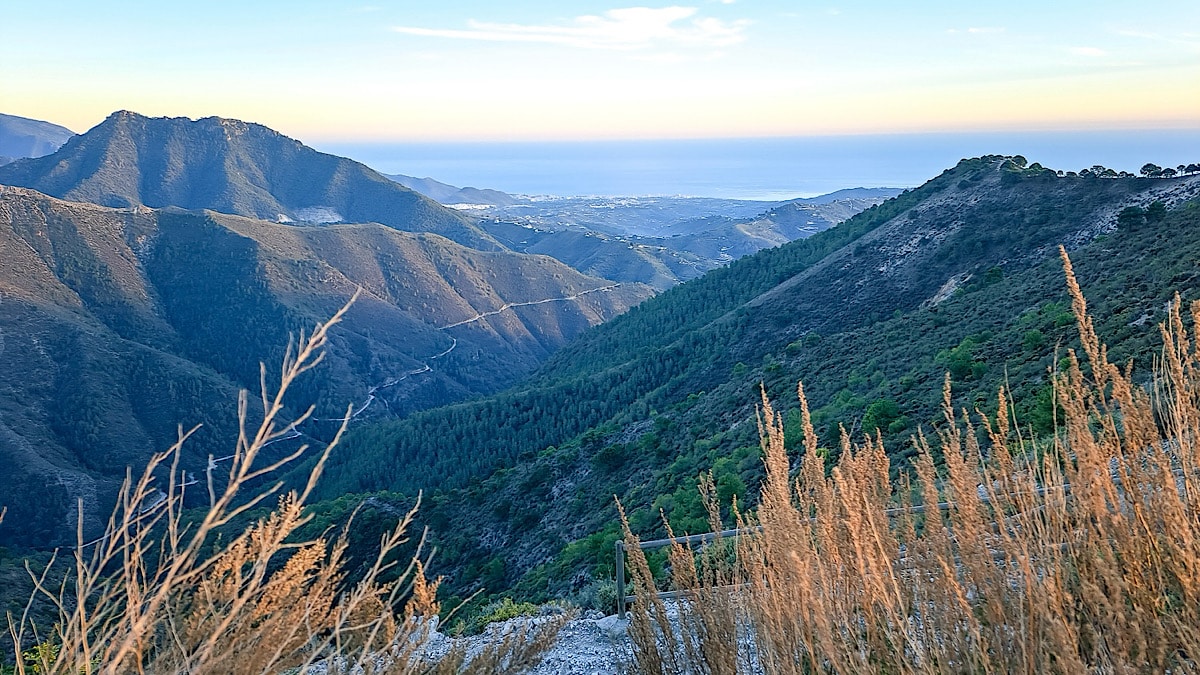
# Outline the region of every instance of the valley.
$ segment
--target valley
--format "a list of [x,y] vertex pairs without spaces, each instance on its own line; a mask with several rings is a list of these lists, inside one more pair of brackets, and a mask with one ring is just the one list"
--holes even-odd
[[[0,186],[0,348],[8,373],[0,385],[0,459],[10,468],[0,498],[8,507],[0,542],[29,551],[68,543],[76,528],[94,543],[125,472],[170,443],[179,423],[198,426],[179,457],[185,483],[237,460],[237,393],[271,381],[258,364],[280,361],[285,344],[357,294],[357,301],[332,333],[321,366],[291,389],[280,416],[285,430],[261,446],[268,460],[330,443],[344,417],[349,431],[327,460],[299,538],[358,522],[347,542],[349,575],[364,574],[391,522],[422,500],[416,519],[437,555],[442,602],[475,616],[507,598],[568,602],[593,611],[611,612],[612,544],[619,536],[614,496],[626,507],[632,532],[648,538],[712,528],[698,487],[706,484],[728,526],[734,503],[756,505],[765,472],[756,438],[759,395],[779,402],[784,444],[796,454],[803,429],[787,393],[801,380],[812,404],[813,434],[832,463],[856,436],[875,434],[901,474],[916,453],[911,437],[938,428],[939,377],[950,373],[954,404],[989,411],[1003,385],[1014,414],[1033,436],[1056,433],[1051,377],[1057,350],[1076,345],[1055,251],[1065,245],[1112,338],[1112,354],[1149,373],[1148,345],[1171,290],[1190,300],[1200,291],[1192,229],[1200,224],[1200,175],[1142,178],[1060,173],[1009,155],[967,159],[913,190],[854,190],[779,203],[683,198],[496,198],[489,204],[451,210],[346,160],[309,155],[303,146],[289,176],[305,175],[303,157],[363,178],[403,208],[384,222],[348,223],[331,207],[289,202],[250,174],[230,173],[223,181],[258,201],[191,192],[113,154],[113,137],[153,144],[137,132],[163,123],[178,138],[230,128],[229,150],[256,159],[295,142],[233,121],[146,120],[123,112],[52,154],[0,167],[0,178],[34,187]],[[300,488],[314,467],[311,458],[290,469],[283,481]],[[191,154],[182,150],[168,158],[187,173]],[[351,198],[326,190],[322,203]]]
[[[0,541],[43,547],[68,540],[77,525],[71,503],[83,497],[83,531],[92,537],[127,465],[137,465],[173,441],[176,424],[201,426],[189,447],[185,467],[198,472],[208,454],[224,456],[235,435],[236,391],[258,389],[260,362],[278,361],[290,336],[333,312],[358,289],[360,299],[333,340],[319,382],[305,383],[288,402],[291,417],[314,405],[313,419],[270,450],[281,455],[302,442],[320,445],[329,440],[348,403],[356,426],[496,392],[516,383],[588,327],[607,321],[661,290],[741,255],[819,230],[794,227],[739,244],[695,252],[661,244],[681,237],[727,239],[714,232],[744,232],[786,209],[809,209],[808,203],[774,205],[699,199],[637,200],[556,200],[551,211],[528,211],[531,200],[511,198],[512,222],[448,209],[348,159],[318,153],[265,127],[224,119],[149,118],[122,110],[81,136],[22,122],[51,136],[20,151],[29,156],[0,167],[0,223],[6,264],[0,282],[7,376],[0,390],[3,434],[0,454],[12,468],[0,496],[21,528],[0,525]],[[867,201],[833,199],[812,207],[838,218],[866,206]],[[573,223],[563,220],[598,210],[606,217]],[[36,484],[42,489],[35,499],[14,499]],[[689,271],[665,264],[685,256]],[[591,250],[579,241],[602,242]]]

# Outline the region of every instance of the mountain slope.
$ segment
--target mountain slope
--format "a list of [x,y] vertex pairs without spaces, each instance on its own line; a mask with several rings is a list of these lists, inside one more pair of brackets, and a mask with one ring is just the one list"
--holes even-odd
[[[1061,177],[999,156],[964,161],[923,186],[806,239],[757,254],[661,294],[559,351],[534,377],[495,397],[356,430],[329,472],[328,493],[388,489],[412,495],[419,488],[442,488],[423,509],[461,590],[483,584],[496,591],[519,581],[528,594],[564,593],[585,583],[609,555],[615,519],[611,496],[621,496],[643,535],[658,535],[657,508],[663,509],[681,531],[707,527],[695,490],[695,475],[712,467],[722,498],[746,494],[760,474],[753,413],[759,382],[786,408],[794,407],[794,382],[803,378],[815,408],[820,440],[836,454],[840,424],[855,434],[877,426],[897,454],[916,425],[937,421],[941,374],[948,370],[967,385],[957,390],[960,405],[985,405],[1005,378],[1005,355],[1020,353],[1023,379],[1014,380],[1025,414],[1037,419],[1046,384],[1037,375],[1053,362],[1053,341],[1069,337],[1055,247],[1086,248],[1099,270],[1084,277],[1095,280],[1119,251],[1122,268],[1141,279],[1113,285],[1126,295],[1113,301],[1125,348],[1136,355],[1134,330],[1172,288],[1200,291],[1194,268],[1196,209],[1129,231],[1131,245],[1094,239],[1128,234],[1115,228],[1122,209],[1161,201],[1171,207],[1200,194],[1200,178],[1165,180]],[[469,460],[454,449],[470,447]],[[539,506],[553,496],[554,509]]]
[[[0,113],[0,157],[7,157],[11,162],[17,158],[38,157],[53,153],[75,134],[64,127],[47,122]],[[0,160],[0,164],[6,163]]]
[[466,246],[488,250],[500,248],[493,239],[473,225],[470,220],[390,180],[360,163],[319,152],[263,126],[229,119],[150,118],[120,110],[84,134],[72,138],[53,155],[19,161],[0,167],[0,183],[31,188],[55,197],[119,208],[143,205],[155,208],[175,206],[187,209],[206,209],[268,220],[314,222],[376,222],[404,231],[437,233]]
[[[277,364],[290,335],[328,317],[361,286],[362,296],[333,336],[330,352],[315,377],[301,383],[289,403],[293,412],[315,404],[318,418],[338,417],[351,403],[361,419],[387,412],[399,414],[490,392],[511,384],[578,333],[629,308],[649,295],[649,289],[587,277],[547,257],[470,249],[433,234],[402,232],[376,224],[297,227],[211,212],[109,208],[54,199],[27,189],[0,187],[0,350],[5,366],[0,385],[0,461],[9,471],[0,487],[0,503],[11,507],[3,540],[43,544],[70,536],[74,499],[83,496],[89,533],[128,465],[137,466],[174,440],[176,425],[205,424],[189,448],[184,468],[199,473],[209,452],[223,456],[232,445],[235,392],[239,387],[257,391],[260,360]],[[301,429],[316,443],[330,432],[330,424],[316,422]]]

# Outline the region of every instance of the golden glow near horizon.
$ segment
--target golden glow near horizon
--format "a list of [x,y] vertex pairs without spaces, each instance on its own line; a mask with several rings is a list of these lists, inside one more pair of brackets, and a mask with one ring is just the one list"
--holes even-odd
[[1010,2],[1003,7],[967,7],[941,2],[901,8],[890,3],[697,2],[690,6],[617,6],[594,3],[456,3],[451,8],[404,2],[334,8],[314,3],[255,2],[253,8],[223,0],[190,11],[119,0],[101,6],[82,3],[48,3],[8,10],[0,31],[0,112],[46,119],[82,132],[119,108],[150,115],[234,117],[265,124],[303,140],[526,140],[772,136],[906,132],[1127,128],[1200,128],[1200,3]]

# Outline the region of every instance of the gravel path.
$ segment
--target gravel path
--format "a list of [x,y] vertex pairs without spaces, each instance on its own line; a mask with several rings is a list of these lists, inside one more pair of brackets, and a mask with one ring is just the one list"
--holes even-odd
[[[618,658],[628,659],[629,643],[626,630],[627,621],[619,621],[615,615],[605,617],[600,612],[590,611],[564,624],[552,648],[545,654],[537,667],[526,672],[530,675],[604,675],[617,673]],[[508,634],[521,628],[531,622],[536,623],[548,620],[551,614],[533,617],[520,617],[489,625],[482,634],[454,639],[441,633],[434,633],[423,649],[425,655],[436,659],[456,647],[465,647],[469,659],[488,644],[500,641]],[[306,675],[326,675],[331,671],[329,662],[321,661],[306,669]],[[352,667],[349,675],[356,675],[362,671]]]
[[627,622],[618,620],[616,615],[605,617],[596,612],[568,622],[561,630],[555,643],[537,667],[530,671],[530,675],[595,675],[616,673],[617,660],[629,652],[629,642],[626,630]]

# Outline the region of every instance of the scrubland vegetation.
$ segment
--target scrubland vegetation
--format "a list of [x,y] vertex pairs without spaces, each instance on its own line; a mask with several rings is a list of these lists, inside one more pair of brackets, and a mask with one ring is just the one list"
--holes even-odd
[[[911,438],[915,452],[911,470],[895,472],[877,431],[854,440],[845,432],[837,465],[828,467],[812,427],[803,387],[797,389],[803,418],[803,452],[799,467],[789,466],[782,420],[764,393],[758,420],[766,474],[758,509],[735,516],[748,533],[699,553],[677,545],[670,553],[670,578],[685,596],[674,627],[654,589],[654,575],[627,526],[625,531],[635,583],[640,590],[631,621],[637,672],[714,673],[765,671],[771,673],[864,672],[915,673],[986,672],[1194,672],[1200,652],[1200,326],[1200,301],[1185,309],[1177,295],[1161,328],[1162,344],[1151,386],[1135,384],[1131,367],[1110,362],[1064,251],[1066,274],[1082,352],[1066,351],[1067,367],[1052,378],[1062,424],[1059,432],[1037,439],[1012,413],[1013,403],[1001,388],[995,415],[952,408],[949,377],[944,390],[944,422],[931,438],[923,429]],[[714,528],[720,525],[718,508],[709,495]]]

